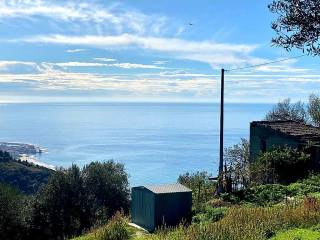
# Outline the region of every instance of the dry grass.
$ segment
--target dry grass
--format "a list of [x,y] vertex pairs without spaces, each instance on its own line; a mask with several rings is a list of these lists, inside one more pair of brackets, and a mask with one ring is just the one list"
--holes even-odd
[[297,206],[293,205],[288,205],[273,207],[252,207],[254,208],[244,207],[230,208],[223,219],[215,223],[193,225],[188,227],[180,226],[174,229],[163,229],[154,234],[137,238],[137,239],[142,240],[150,239],[155,240],[176,240],[180,239],[191,240],[261,240],[272,237],[277,231],[299,227],[309,227],[320,222],[320,202],[314,198],[305,198],[303,202]]

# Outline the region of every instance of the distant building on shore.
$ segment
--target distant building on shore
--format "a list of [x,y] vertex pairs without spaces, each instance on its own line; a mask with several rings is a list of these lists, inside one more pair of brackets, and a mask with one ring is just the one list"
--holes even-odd
[[275,147],[279,147],[286,146],[291,147],[297,149],[301,149],[307,146],[307,152],[311,155],[311,159],[313,164],[316,169],[320,169],[320,128],[319,128],[299,122],[290,120],[285,121],[257,121],[251,122],[250,127],[250,157],[251,161],[256,160],[260,153],[271,149]]

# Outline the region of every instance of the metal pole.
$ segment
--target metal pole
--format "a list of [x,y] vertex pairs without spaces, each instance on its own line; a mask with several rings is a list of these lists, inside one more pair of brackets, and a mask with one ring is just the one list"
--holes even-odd
[[221,193],[223,190],[222,181],[223,175],[222,177],[223,171],[223,166],[224,162],[223,158],[224,144],[224,74],[225,70],[223,69],[221,69],[221,90],[220,109],[220,149],[219,168],[219,180],[218,185],[219,183],[218,189],[218,193]]

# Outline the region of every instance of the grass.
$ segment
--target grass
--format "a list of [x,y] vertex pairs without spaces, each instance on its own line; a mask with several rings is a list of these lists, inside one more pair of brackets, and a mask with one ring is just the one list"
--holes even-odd
[[113,218],[109,220],[109,222],[105,225],[92,231],[91,232],[79,237],[77,237],[71,240],[122,240],[137,239],[135,238],[145,234],[144,232],[128,225],[129,220],[122,213],[118,212],[117,212]]
[[275,237],[272,238],[272,240],[320,240],[320,232],[307,229],[295,228],[297,229],[293,229],[278,233]]
[[[290,236],[296,234],[298,238],[291,238],[294,240],[298,240],[300,235],[303,237],[311,237],[319,235],[317,231],[307,230],[320,223],[320,201],[315,198],[306,198],[298,204],[280,205],[266,207],[234,206],[226,210],[222,219],[215,222],[206,221],[198,223],[194,223],[187,227],[182,225],[175,228],[164,228],[159,230],[152,234],[145,234],[138,230],[128,226],[128,219],[119,214],[112,218],[108,224],[84,236],[74,239],[75,240],[155,240],[230,240],[265,240],[274,237],[275,240],[290,239],[281,236]],[[318,238],[310,238],[315,240]]]
[[320,220],[320,214],[319,210],[320,202],[313,199],[306,199],[297,206],[292,205],[286,206],[287,205],[272,207],[231,207],[220,221],[207,224],[194,224],[188,227],[180,226],[174,229],[163,229],[151,235],[139,237],[135,239],[144,240],[173,240],[177,239],[194,240],[245,240],[264,240],[273,237],[277,232],[295,228],[308,228],[317,224]]
[[[260,187],[253,191],[247,196],[250,201],[244,202],[237,202],[232,204],[221,199],[212,199],[206,203],[200,208],[195,213],[192,224],[188,226],[181,225],[174,228],[164,228],[160,229],[154,233],[148,234],[129,226],[127,218],[120,214],[111,219],[108,224],[85,235],[74,240],[139,240],[178,240],[182,239],[187,240],[268,240],[320,240],[320,202],[319,187],[320,177],[316,176],[303,181],[290,185],[283,195],[283,188],[276,186],[266,186]],[[291,198],[291,200],[286,199],[287,193]]]

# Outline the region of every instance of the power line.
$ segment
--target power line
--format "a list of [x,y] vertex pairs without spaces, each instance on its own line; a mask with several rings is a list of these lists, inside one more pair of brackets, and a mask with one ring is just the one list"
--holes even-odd
[[282,62],[293,59],[301,58],[309,54],[304,54],[302,55],[301,55],[293,57],[277,60],[264,63],[260,64],[245,66],[246,67],[235,68],[227,70],[224,70],[228,72],[233,71],[245,69],[252,68],[256,67],[263,66],[275,63]]

